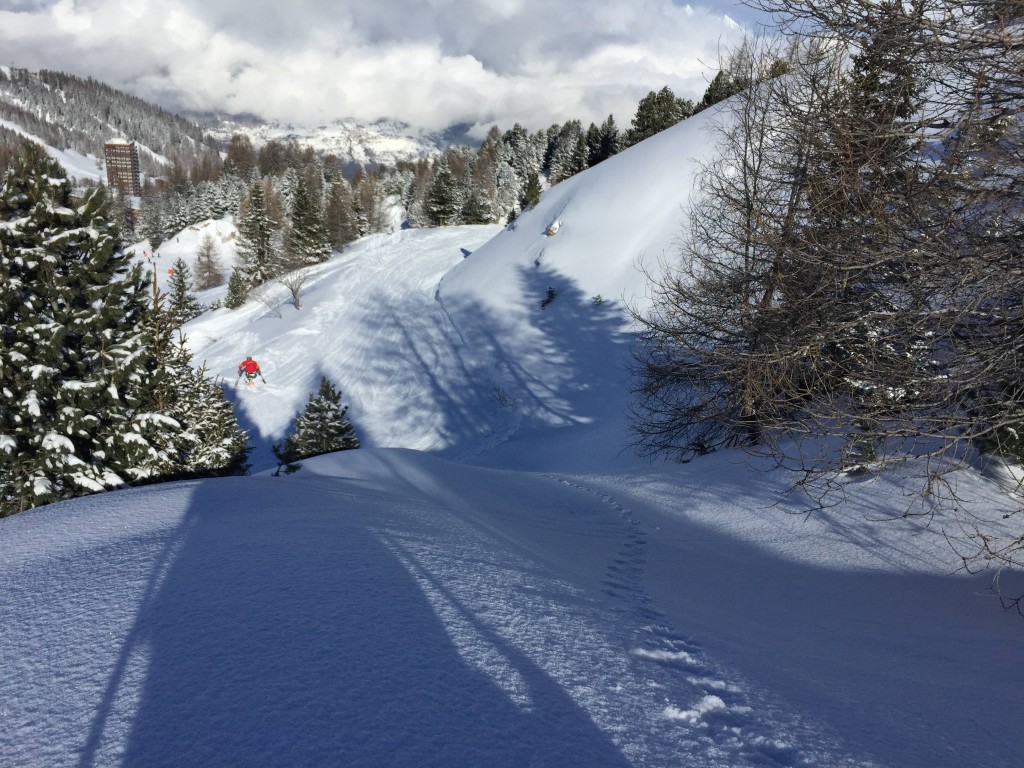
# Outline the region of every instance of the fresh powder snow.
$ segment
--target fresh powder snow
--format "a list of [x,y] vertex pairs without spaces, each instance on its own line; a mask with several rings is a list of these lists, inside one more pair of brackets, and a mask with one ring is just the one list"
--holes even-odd
[[[965,524],[947,505],[922,500],[912,462],[904,474],[852,479],[835,505],[810,513],[792,477],[740,452],[726,451],[680,465],[640,459],[630,450],[627,420],[631,331],[625,308],[646,302],[641,265],[672,255],[699,162],[710,155],[711,109],[545,192],[540,204],[510,226],[407,230],[365,238],[311,272],[297,310],[284,286],[270,285],[243,307],[210,311],[184,328],[196,362],[221,379],[254,443],[253,475],[128,489],[56,504],[0,520],[0,766],[769,766],[1016,766],[1024,673],[1024,619],[1000,608],[989,574],[966,575],[953,548]],[[340,389],[364,448],[303,461],[297,474],[275,477],[270,445],[283,437],[325,374]],[[1021,523],[999,473],[964,469],[950,477],[975,519],[1002,536],[1019,535]],[[231,222],[206,222],[136,257],[150,261],[162,286],[174,258],[192,259],[204,231],[215,233],[227,273],[235,259]],[[267,384],[238,385],[235,368],[249,354],[260,362]],[[1007,573],[1003,588],[1024,590],[1019,573]],[[200,296],[206,304],[224,295],[218,287]]]

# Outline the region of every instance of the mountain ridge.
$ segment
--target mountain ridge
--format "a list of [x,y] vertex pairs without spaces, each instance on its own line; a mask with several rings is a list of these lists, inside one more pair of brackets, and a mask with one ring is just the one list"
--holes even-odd
[[[91,78],[54,70],[32,70],[4,65],[0,70],[0,120],[8,124],[8,131],[0,131],[0,144],[13,144],[26,137],[59,153],[69,150],[102,165],[103,145],[110,138],[134,139],[147,150],[140,158],[143,173],[159,176],[167,165],[176,162],[186,168],[200,161],[205,154],[219,153],[233,133],[245,134],[258,147],[271,140],[292,141],[325,154],[333,154],[347,164],[365,166],[393,166],[401,161],[412,161],[437,155],[452,144],[480,145],[467,124],[455,124],[442,131],[428,131],[385,117],[369,123],[341,117],[326,124],[310,126],[264,120],[254,115],[225,115],[213,113],[176,113]],[[67,170],[81,178],[80,169],[72,165]]]

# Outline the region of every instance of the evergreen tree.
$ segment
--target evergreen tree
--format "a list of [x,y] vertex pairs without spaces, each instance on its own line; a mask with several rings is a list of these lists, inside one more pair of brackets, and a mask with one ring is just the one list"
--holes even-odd
[[542,191],[538,175],[532,172],[528,178],[521,197],[521,204],[523,209],[536,206],[539,202],[541,197]]
[[220,285],[223,281],[223,276],[218,258],[219,254],[219,249],[213,235],[209,232],[205,232],[200,241],[196,254],[195,277],[195,289],[204,290]]
[[160,193],[153,193],[143,197],[142,205],[136,230],[139,237],[149,241],[153,250],[157,249],[163,241],[165,236],[163,216],[164,199]]
[[161,419],[141,397],[140,385],[147,380],[149,361],[143,335],[146,306],[140,267],[130,267],[128,257],[118,250],[108,202],[103,189],[89,189],[81,200],[71,200],[71,186],[60,166],[35,145],[28,145],[0,186],[0,387],[0,512],[9,513],[61,499],[114,487],[126,481],[147,477],[161,465],[160,447],[147,440],[147,426]]
[[238,267],[232,271],[227,287],[227,294],[224,301],[224,306],[230,309],[238,308],[244,304],[248,298],[249,289],[247,281],[242,271]]
[[253,288],[275,277],[274,264],[275,253],[274,242],[274,223],[268,214],[266,194],[262,182],[257,182],[251,187],[246,205],[238,224],[239,233],[237,250],[248,288]]
[[179,258],[172,264],[172,272],[169,282],[169,303],[167,313],[169,324],[177,329],[185,323],[201,314],[202,308],[190,289],[192,280],[191,270],[183,259]]
[[499,221],[505,219],[516,207],[522,183],[512,165],[511,153],[496,125],[488,133],[480,150],[478,162],[474,170],[474,176],[478,181],[477,190],[486,192],[490,214],[489,221]]
[[442,161],[438,165],[433,180],[429,186],[424,204],[424,209],[429,221],[432,226],[447,226],[459,223],[459,216],[462,205],[462,201],[458,183],[454,175],[446,162]]
[[162,463],[152,474],[163,479],[245,473],[248,467],[245,461],[250,450],[246,433],[238,426],[232,405],[225,399],[222,387],[208,378],[204,367],[197,369],[192,366],[192,357],[169,309],[165,309],[165,297],[159,293],[154,278],[145,335],[149,356],[148,376],[141,386],[142,398],[157,415],[141,426],[152,434],[147,435],[150,442],[160,447],[159,457]]
[[725,70],[720,70],[709,84],[701,100],[696,107],[696,111],[701,111],[728,98],[741,90]]
[[278,457],[285,456],[289,462],[326,453],[359,448],[359,441],[351,422],[345,418],[348,408],[341,405],[341,395],[326,377],[322,377],[318,393],[310,396],[304,411],[297,419],[292,433],[281,446],[282,452]]
[[471,189],[466,197],[466,201],[463,206],[460,217],[463,223],[468,224],[489,224],[492,220],[492,205],[490,199],[484,190],[477,189]]
[[183,336],[178,331],[170,312],[164,308],[164,297],[158,292],[154,279],[146,329],[146,339],[150,360],[148,374],[142,388],[142,397],[156,415],[142,425],[150,443],[159,446],[160,465],[152,467],[152,475],[167,479],[185,477],[242,474],[247,470],[246,458],[250,450],[246,433],[238,426],[231,403],[225,399],[222,387],[209,380],[204,367],[195,370]]
[[538,151],[536,143],[523,126],[517,123],[503,135],[503,142],[507,147],[509,155],[509,162],[516,173],[517,178],[524,181],[529,178],[530,174],[539,174],[542,167],[542,156]]
[[694,106],[690,100],[676,97],[670,87],[666,86],[657,92],[652,91],[640,101],[630,129],[626,133],[625,140],[626,146],[632,146],[674,125],[694,113]]
[[170,415],[182,424],[186,439],[178,455],[179,471],[186,476],[215,476],[244,474],[248,471],[247,457],[251,450],[246,432],[238,425],[233,406],[226,398],[222,386],[210,380],[204,366],[197,369],[191,365],[191,356],[181,338],[174,349],[172,365],[176,373],[177,386],[174,400],[169,409]]
[[331,186],[325,211],[326,227],[330,243],[334,249],[341,251],[345,245],[358,239],[359,235],[357,218],[350,185],[342,178]]
[[850,163],[859,168],[870,166],[871,184],[882,184],[882,169],[891,169],[887,176],[901,176],[910,160],[913,130],[917,127],[909,121],[919,108],[923,88],[920,55],[916,50],[917,42],[912,35],[913,19],[907,16],[901,3],[892,1],[879,3],[876,13],[866,20],[866,38],[859,53],[853,57],[853,64],[845,85],[845,102],[842,106],[842,121],[850,126],[849,135],[855,154]]
[[586,135],[588,155],[587,159],[588,167],[592,167],[614,155],[620,151],[620,143],[619,132],[612,115],[610,114],[600,127],[591,124]]
[[290,216],[290,225],[285,233],[284,242],[285,272],[325,262],[330,256],[332,251],[321,208],[312,198],[304,181],[299,177],[296,181],[292,193]]
[[549,179],[551,184],[555,184],[580,172],[587,168],[588,156],[586,137],[578,120],[569,120],[561,127],[554,139],[549,164]]

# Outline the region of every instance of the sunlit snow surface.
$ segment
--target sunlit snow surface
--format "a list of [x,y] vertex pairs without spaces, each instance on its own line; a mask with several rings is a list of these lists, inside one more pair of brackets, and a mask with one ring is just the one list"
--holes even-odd
[[[472,226],[367,237],[313,272],[297,309],[280,285],[240,309],[212,311],[185,327],[197,362],[222,379],[255,443],[254,476],[153,486],[88,497],[0,520],[0,766],[11,766],[829,766],[1016,766],[1024,673],[1024,619],[1002,611],[988,590],[991,575],[966,576],[946,539],[963,531],[939,504],[932,515],[886,519],[922,509],[913,474],[851,481],[841,503],[809,516],[789,477],[729,451],[680,466],[642,461],[628,449],[629,329],[623,309],[644,294],[636,260],[669,255],[708,129],[705,117],[676,127],[550,190],[512,229]],[[270,444],[283,436],[324,374],[340,388],[365,448],[306,461],[292,477],[272,477]],[[213,222],[184,231],[152,255],[146,243],[135,249],[166,285],[168,261],[191,258],[204,231],[216,235],[228,267],[235,256],[231,223]],[[1020,516],[998,520],[1010,504],[994,482],[966,469],[950,478],[987,529],[1012,534]],[[267,384],[237,385],[234,368],[250,353],[262,364]],[[558,295],[542,309],[548,286]]]

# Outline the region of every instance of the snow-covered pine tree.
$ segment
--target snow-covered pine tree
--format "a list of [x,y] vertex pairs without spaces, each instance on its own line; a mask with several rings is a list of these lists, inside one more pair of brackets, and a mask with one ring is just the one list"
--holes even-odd
[[618,128],[616,127],[613,115],[609,115],[599,128],[593,122],[588,130],[586,139],[588,150],[588,166],[592,167],[618,153],[620,149],[620,140]]
[[245,276],[240,268],[236,268],[232,272],[228,281],[227,288],[227,294],[224,301],[225,308],[234,309],[240,307],[247,301],[249,290],[248,284]]
[[165,229],[163,213],[165,203],[163,194],[156,191],[144,194],[139,220],[136,228],[137,236],[148,241],[153,249],[158,248],[165,238]]
[[175,237],[193,222],[194,218],[190,213],[189,208],[190,195],[194,194],[194,188],[188,186],[183,188],[184,192],[177,192],[168,197],[164,207],[163,220],[164,233],[169,238]]
[[[493,127],[488,133],[479,153],[480,161],[487,171],[488,183],[485,189],[489,196],[490,221],[502,221],[516,208],[522,182],[518,177],[511,163],[511,153],[497,127]],[[478,176],[484,176],[478,167],[475,171]]]
[[296,180],[292,191],[289,221],[290,225],[285,234],[284,243],[284,271],[290,271],[322,263],[330,257],[332,248],[324,222],[324,215],[319,205],[310,194],[305,182],[300,175]]
[[266,282],[274,277],[274,225],[267,211],[266,193],[262,182],[258,181],[252,185],[238,224],[239,233],[237,251],[248,288],[253,288]]
[[517,177],[524,182],[532,174],[539,174],[542,167],[542,152],[538,151],[537,143],[524,127],[517,123],[503,135],[503,141],[509,151],[509,161],[516,172]]
[[164,479],[244,473],[249,449],[246,433],[239,428],[231,405],[225,398],[221,387],[207,378],[205,368],[193,369],[191,355],[168,310],[164,309],[164,299],[153,280],[145,335],[149,363],[148,376],[138,384],[144,414],[136,428],[156,450],[143,465],[146,472],[136,474],[137,479]]
[[182,424],[185,439],[179,457],[181,473],[186,476],[215,476],[244,474],[248,469],[247,458],[250,451],[247,434],[238,424],[232,404],[226,399],[222,386],[208,377],[205,366],[194,368],[183,338],[179,338],[173,349],[171,362],[178,375],[174,401],[169,410],[170,415]]
[[462,222],[466,224],[486,224],[491,223],[493,216],[492,204],[490,198],[485,190],[477,188],[471,188],[468,193],[460,215]]
[[222,284],[223,276],[218,258],[219,254],[219,248],[211,232],[205,232],[201,238],[196,253],[195,276],[194,281],[197,290],[205,290]]
[[139,384],[147,379],[148,356],[142,333],[147,309],[140,268],[129,268],[128,257],[118,249],[108,200],[103,189],[88,189],[82,199],[73,201],[71,186],[60,166],[35,145],[26,145],[16,165],[8,171],[0,190],[0,382],[0,514],[8,514],[61,499],[114,487],[147,472],[160,450],[140,434],[139,425],[154,416],[140,399]]
[[185,323],[201,314],[202,308],[195,296],[191,292],[192,274],[191,270],[183,259],[179,258],[172,265],[172,272],[169,282],[169,289],[168,304],[166,313],[168,321],[173,328],[179,328]]
[[542,190],[538,175],[535,173],[531,173],[522,192],[520,202],[523,210],[537,205],[541,199]]
[[588,152],[585,136],[580,121],[576,120],[569,120],[559,130],[554,140],[549,165],[550,169],[549,178],[551,185],[555,184],[578,173],[587,168]]
[[341,405],[341,395],[326,377],[322,377],[318,393],[310,396],[304,411],[297,419],[292,433],[288,438],[294,450],[294,458],[305,458],[331,452],[359,448],[359,441],[351,422],[344,418],[349,407]]
[[462,196],[457,179],[446,162],[442,160],[436,168],[433,180],[429,185],[424,203],[424,209],[431,226],[448,226],[459,223],[459,217],[462,206]]

